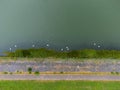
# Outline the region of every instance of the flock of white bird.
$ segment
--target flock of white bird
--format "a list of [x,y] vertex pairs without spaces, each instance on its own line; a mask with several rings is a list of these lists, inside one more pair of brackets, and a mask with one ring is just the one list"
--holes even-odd
[[[67,46],[64,48],[59,49],[62,51],[67,51],[65,50],[69,51],[71,49]],[[99,45],[96,45],[98,44],[94,42],[93,45],[93,46],[97,46],[98,48],[102,47]],[[50,44],[46,44],[46,47],[50,47]],[[35,48],[35,44],[34,45],[33,43],[32,48]],[[12,48],[10,46],[9,50],[12,51]],[[14,45],[14,48],[17,48],[17,45]]]

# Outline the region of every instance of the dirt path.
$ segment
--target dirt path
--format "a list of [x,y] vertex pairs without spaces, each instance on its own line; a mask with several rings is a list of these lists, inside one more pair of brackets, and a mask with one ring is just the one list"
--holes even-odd
[[113,75],[106,76],[102,76],[98,75],[100,76],[94,75],[47,75],[43,74],[41,75],[0,75],[0,80],[100,80],[115,81],[120,81],[120,76],[119,76],[115,75],[117,76]]

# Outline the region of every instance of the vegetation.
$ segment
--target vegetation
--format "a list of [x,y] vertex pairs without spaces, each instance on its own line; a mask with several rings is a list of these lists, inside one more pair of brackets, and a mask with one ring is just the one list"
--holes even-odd
[[30,66],[28,69],[29,74],[33,73],[32,72],[32,68]]
[[34,74],[39,75],[40,74],[39,71],[35,71]]
[[63,74],[65,72],[61,71],[60,74]]
[[10,72],[10,74],[13,74],[13,72]]
[[4,74],[8,74],[8,72],[4,72]]
[[65,51],[63,52],[62,50],[61,52],[59,51],[51,50],[43,48],[39,48],[41,49],[25,49],[17,50],[14,52],[6,52],[7,57],[30,57],[31,59],[31,57],[35,58],[33,57],[40,58],[54,57],[57,58],[112,58],[117,59],[115,58],[120,58],[120,51],[118,50],[101,50],[87,49],[81,50]]
[[118,75],[119,75],[119,72],[111,72],[111,74]]
[[0,89],[3,90],[119,90],[120,86],[120,82],[118,81],[0,81]]

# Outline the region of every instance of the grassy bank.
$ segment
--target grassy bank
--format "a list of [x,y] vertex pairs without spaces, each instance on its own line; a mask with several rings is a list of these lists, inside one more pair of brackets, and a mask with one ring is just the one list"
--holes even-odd
[[80,50],[64,51],[59,51],[42,48],[38,48],[40,49],[20,49],[13,52],[6,52],[6,56],[9,57],[21,57],[36,58],[46,58],[50,57],[55,58],[85,58],[89,59],[94,58],[104,58],[119,59],[120,57],[120,50],[102,50],[86,49]]
[[120,86],[120,82],[116,81],[0,81],[0,90],[119,90]]

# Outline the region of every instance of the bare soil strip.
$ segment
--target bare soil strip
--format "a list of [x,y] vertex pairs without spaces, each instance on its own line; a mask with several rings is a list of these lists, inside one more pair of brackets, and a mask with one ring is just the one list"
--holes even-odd
[[48,74],[50,75],[42,74],[40,75],[0,75],[0,80],[86,80],[99,81],[99,80],[106,81],[120,81],[120,76],[114,75],[69,75],[71,74],[64,75],[56,74],[58,75],[54,75]]

